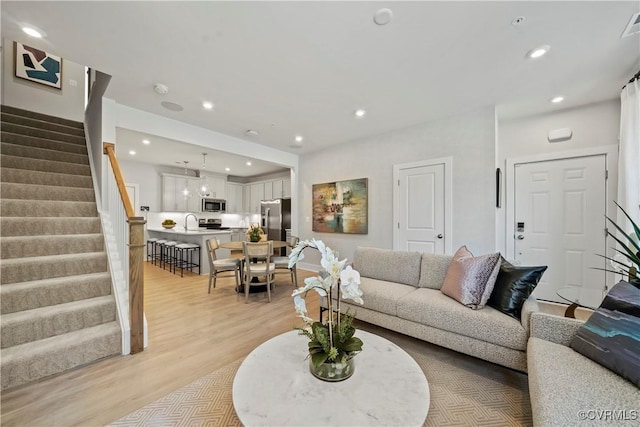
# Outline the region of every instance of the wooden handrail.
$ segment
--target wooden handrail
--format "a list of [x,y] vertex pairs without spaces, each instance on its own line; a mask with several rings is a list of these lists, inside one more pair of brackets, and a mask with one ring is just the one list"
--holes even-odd
[[127,217],[131,218],[135,216],[135,213],[131,204],[122,175],[115,153],[115,145],[112,143],[103,143],[103,147],[104,153],[108,156],[115,178],[124,207]]
[[115,147],[113,143],[103,143],[104,154],[108,156],[125,211],[129,225],[129,303],[130,325],[130,353],[135,354],[144,350],[144,248],[144,226],[146,222],[143,217],[136,217],[127,191],[115,153]]

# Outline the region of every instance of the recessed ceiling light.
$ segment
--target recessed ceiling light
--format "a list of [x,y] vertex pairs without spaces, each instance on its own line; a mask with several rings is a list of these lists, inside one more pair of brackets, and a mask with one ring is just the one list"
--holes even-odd
[[529,58],[534,59],[539,58],[545,55],[550,50],[550,46],[548,45],[543,45],[538,47],[534,48],[527,52],[526,56]]
[[245,135],[252,137],[258,136],[260,134],[257,131],[250,129],[245,132]]
[[386,8],[382,8],[377,11],[374,15],[374,22],[378,25],[382,26],[387,24],[391,21],[393,17],[393,13],[390,9]]
[[142,142],[143,144],[148,145],[150,144],[150,141],[147,139],[143,139]]
[[231,170],[228,166],[227,168],[226,166],[225,171],[229,172]]
[[133,156],[134,155],[136,155],[136,151],[132,150],[131,151],[130,149],[129,154]]
[[42,36],[41,32],[31,27],[26,26],[22,28],[23,32],[27,34],[32,37],[37,38],[42,38]]
[[295,141],[299,143],[303,141],[303,137],[300,135],[296,135],[295,137]]
[[205,101],[205,102],[202,103],[203,108],[209,110],[213,109],[214,105],[213,103]]
[[564,99],[564,97],[562,96],[557,96],[551,99],[552,104],[553,103],[559,103],[563,101]]
[[246,164],[247,166],[251,166],[252,164],[252,162],[251,161],[247,161]]
[[356,117],[361,118],[365,116],[366,114],[366,110],[362,109],[356,109],[354,113]]

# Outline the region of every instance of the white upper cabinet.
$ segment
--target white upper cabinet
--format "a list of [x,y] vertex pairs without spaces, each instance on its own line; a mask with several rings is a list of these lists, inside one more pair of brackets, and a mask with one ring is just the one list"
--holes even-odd
[[227,200],[226,211],[228,213],[245,213],[243,193],[244,195],[244,186],[241,184],[227,182],[226,187],[226,202]]
[[282,197],[285,198],[291,198],[291,179],[284,179],[282,182]]
[[[177,175],[163,174],[162,179],[163,188],[162,201],[163,211],[176,212],[200,212],[201,208],[201,199],[197,192],[199,182],[199,178],[181,176]],[[184,191],[187,187],[189,196],[185,197]]]
[[264,183],[255,183],[250,185],[250,205],[245,207],[251,214],[255,213],[259,214],[261,211],[261,201],[265,199],[264,194],[264,187],[265,189]]

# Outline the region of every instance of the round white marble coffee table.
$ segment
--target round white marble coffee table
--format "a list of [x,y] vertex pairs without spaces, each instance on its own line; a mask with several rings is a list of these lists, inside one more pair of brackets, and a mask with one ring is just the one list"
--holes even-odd
[[422,426],[429,410],[430,395],[427,380],[417,363],[402,349],[386,339],[358,329],[355,335],[364,341],[363,351],[356,357],[355,372],[351,378],[341,382],[327,382],[317,379],[309,372],[307,356],[307,339],[292,331],[278,336],[262,344],[250,353],[239,368],[233,383],[233,405],[240,420],[244,426]]

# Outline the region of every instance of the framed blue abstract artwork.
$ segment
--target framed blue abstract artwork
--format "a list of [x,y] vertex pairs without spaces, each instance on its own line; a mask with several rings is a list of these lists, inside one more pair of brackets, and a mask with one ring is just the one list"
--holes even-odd
[[15,75],[20,78],[52,87],[57,89],[61,89],[62,75],[62,59],[58,56],[43,51],[38,49],[15,42]]

